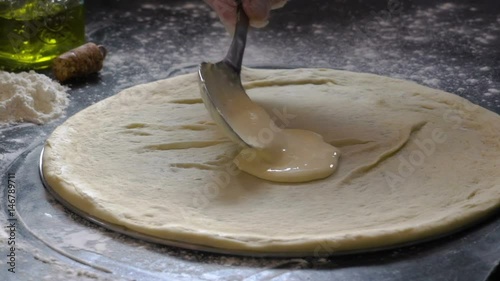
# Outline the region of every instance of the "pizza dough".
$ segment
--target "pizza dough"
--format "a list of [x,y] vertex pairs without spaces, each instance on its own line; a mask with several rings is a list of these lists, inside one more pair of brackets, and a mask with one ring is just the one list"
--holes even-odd
[[323,69],[267,70],[243,69],[242,81],[250,97],[265,108],[278,124],[291,128],[311,130],[323,136],[324,140],[340,149],[342,157],[336,172],[326,179],[296,184],[268,182],[241,171],[232,163],[240,148],[228,139],[210,119],[200,97],[196,74],[189,74],[133,87],[88,108],[73,116],[55,130],[46,143],[43,158],[43,172],[46,182],[69,203],[95,217],[151,236],[238,252],[272,253],[329,254],[344,251],[383,247],[427,238],[460,228],[490,213],[500,205],[500,116],[455,95],[421,86],[412,82],[373,75]]

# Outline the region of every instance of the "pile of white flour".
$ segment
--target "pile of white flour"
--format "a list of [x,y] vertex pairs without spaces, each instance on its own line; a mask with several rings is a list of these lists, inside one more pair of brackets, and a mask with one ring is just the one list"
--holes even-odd
[[37,124],[43,124],[62,115],[69,102],[67,91],[69,88],[63,86],[42,74],[35,73],[34,71],[18,73],[13,73],[0,71],[0,125],[12,123],[25,122],[29,122]]

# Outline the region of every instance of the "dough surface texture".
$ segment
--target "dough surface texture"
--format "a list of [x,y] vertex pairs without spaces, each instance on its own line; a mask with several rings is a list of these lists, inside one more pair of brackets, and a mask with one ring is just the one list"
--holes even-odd
[[43,175],[54,191],[75,207],[104,221],[124,226],[132,230],[155,237],[233,251],[329,254],[338,252],[390,246],[443,234],[465,226],[493,212],[500,204],[500,116],[455,95],[406,81],[368,74],[322,69],[266,70],[242,69],[242,80],[249,96],[268,111],[279,126],[309,130],[322,135],[325,141],[340,149],[341,157],[337,171],[331,177],[311,182],[291,184],[265,181],[238,170],[232,161],[241,148],[229,140],[211,120],[200,97],[196,74],[189,74],[133,87],[87,108],[70,118],[55,130],[46,142],[43,158]]

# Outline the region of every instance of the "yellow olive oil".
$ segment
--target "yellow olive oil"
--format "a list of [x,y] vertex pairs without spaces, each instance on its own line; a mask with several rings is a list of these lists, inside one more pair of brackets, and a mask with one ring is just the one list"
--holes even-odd
[[0,69],[7,70],[16,70],[41,69],[49,67],[53,59],[59,55],[84,43],[84,10],[83,1],[60,1],[31,0],[23,2],[20,7],[0,8]]

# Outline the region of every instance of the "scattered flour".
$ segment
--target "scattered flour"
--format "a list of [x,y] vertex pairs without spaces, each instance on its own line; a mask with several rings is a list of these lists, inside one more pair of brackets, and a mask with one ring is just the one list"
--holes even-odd
[[440,80],[436,78],[431,78],[433,79],[426,79],[422,82],[425,84],[432,87],[438,87],[440,83]]
[[103,274],[95,272],[79,269],[72,268],[56,259],[42,255],[38,253],[34,253],[33,258],[35,260],[51,266],[57,270],[54,270],[55,273],[42,273],[39,280],[69,280],[92,281],[107,281],[114,280],[109,278]]
[[[7,241],[8,237],[8,235],[6,231],[5,232],[5,228],[1,227],[3,228],[0,228],[0,242],[2,242],[2,243],[6,241]],[[0,160],[2,159],[0,154]]]
[[0,125],[10,123],[29,122],[37,124],[43,124],[62,115],[69,101],[67,95],[68,88],[61,85],[42,74],[38,74],[33,71],[18,73],[18,74],[0,71]]

